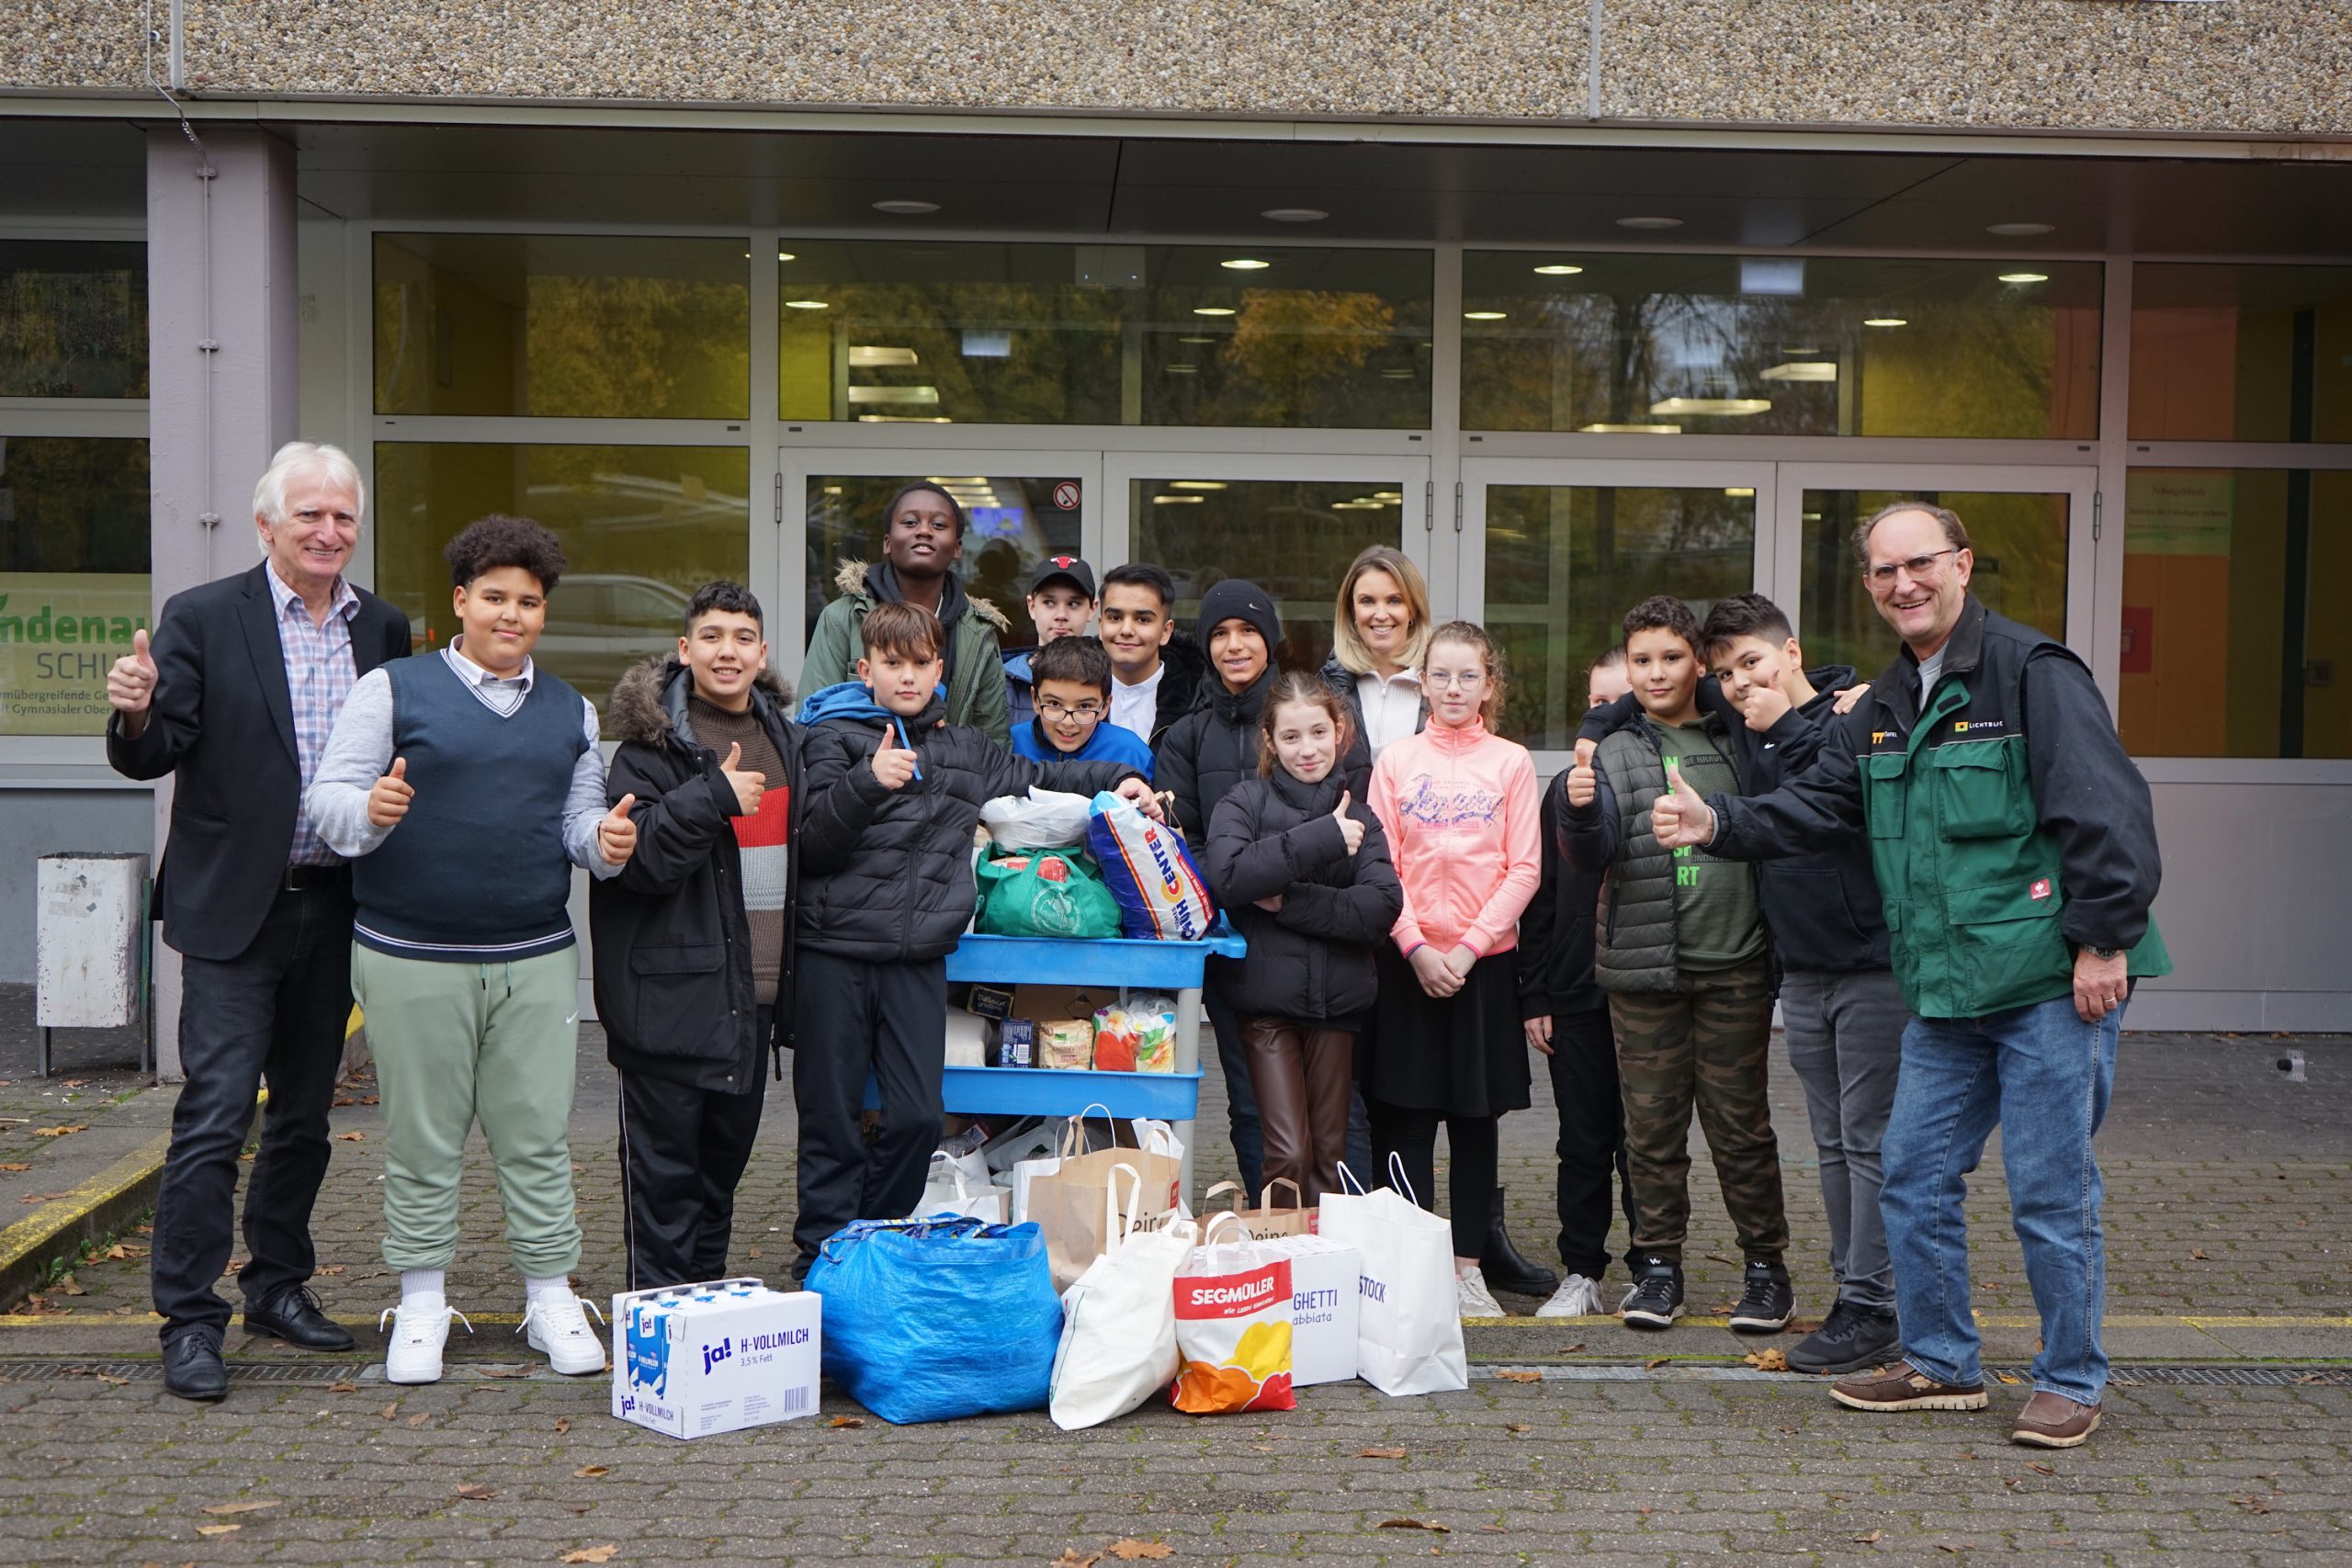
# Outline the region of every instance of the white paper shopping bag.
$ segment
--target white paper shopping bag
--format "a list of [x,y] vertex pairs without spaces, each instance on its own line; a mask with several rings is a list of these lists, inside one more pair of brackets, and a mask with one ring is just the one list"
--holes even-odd
[[1392,1156],[1390,1170],[1395,1186],[1366,1193],[1343,1164],[1339,1168],[1342,1190],[1323,1195],[1319,1235],[1362,1253],[1358,1309],[1358,1376],[1392,1396],[1467,1389],[1466,1353],[1460,1322],[1450,1223],[1411,1201],[1400,1162]]

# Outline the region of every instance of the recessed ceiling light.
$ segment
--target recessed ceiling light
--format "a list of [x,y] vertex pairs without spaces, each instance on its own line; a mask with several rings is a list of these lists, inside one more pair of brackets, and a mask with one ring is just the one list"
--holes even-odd
[[1724,496],[1734,498],[1753,498],[1756,493],[1754,487],[1725,487],[1723,491]]
[[2048,275],[2032,272],[2014,272],[1998,275],[1998,280],[2007,284],[2018,285],[2041,283],[2048,280]]
[[1262,211],[1261,216],[1270,220],[1290,223],[1305,223],[1323,220],[1329,216],[1325,210],[1304,207],[1279,207]]
[[1152,497],[1153,504],[1199,504],[1204,502],[1205,497],[1196,494],[1167,494],[1163,493]]
[[1566,264],[1549,264],[1536,266],[1532,269],[1535,274],[1549,276],[1572,276],[1581,274],[1585,269],[1579,265]]
[[776,257],[779,262],[790,262],[797,259],[797,254],[784,251],[779,251]]
[[940,209],[938,203],[913,199],[889,199],[872,203],[873,209],[888,214],[902,216],[918,216],[934,213]]
[[1648,411],[1654,414],[1721,416],[1724,417],[1746,416],[1769,412],[1772,405],[1770,399],[1670,397],[1653,403]]
[[849,363],[854,367],[912,367],[919,364],[919,355],[914,349],[898,346],[868,345],[851,345],[849,349]]
[[1507,320],[1507,312],[1496,310],[1474,310],[1464,312],[1465,320],[1485,321]]
[[1178,363],[1165,367],[1166,373],[1172,374],[1188,375],[1196,374],[1198,367],[1189,363]]
[[1228,488],[1228,481],[1221,481],[1196,479],[1170,481],[1171,488],[1179,490],[1211,491],[1222,491]]
[[853,404],[919,404],[936,405],[941,399],[936,386],[859,386],[847,388],[847,400]]
[[1760,378],[1772,381],[1825,383],[1837,381],[1838,367],[1835,361],[1816,360],[1792,360],[1765,369],[1758,373]]
[[1680,433],[1681,427],[1674,423],[1600,423],[1579,427],[1579,433],[1608,434],[1672,434]]
[[1224,269],[1240,271],[1255,271],[1267,269],[1272,265],[1269,262],[1261,259],[1245,258],[1237,258],[1222,261],[1220,265]]
[[1381,491],[1373,492],[1372,499],[1389,503],[1400,503],[1403,498],[1401,491]]
[[1206,317],[1230,317],[1236,313],[1233,309],[1222,307],[1195,307],[1192,312],[1196,315]]
[[1219,342],[1217,338],[1210,336],[1187,335],[1179,337],[1176,341],[1181,344],[1196,345],[1214,344]]
[[859,423],[922,423],[938,424],[953,423],[952,418],[944,416],[886,414],[867,412],[855,415]]
[[1674,229],[1683,226],[1684,220],[1677,217],[1654,216],[1632,216],[1615,220],[1617,226],[1631,230],[1646,231],[1659,231]]
[[1883,316],[1864,319],[1861,324],[1867,327],[1877,328],[1895,328],[1908,325],[1906,318]]
[[2047,234],[2053,231],[2055,225],[2046,222],[2019,221],[1996,223],[1986,226],[1985,231],[1990,234],[2006,237],[2028,237]]
[[784,301],[786,308],[797,310],[821,310],[829,308],[829,302],[818,299],[794,299]]

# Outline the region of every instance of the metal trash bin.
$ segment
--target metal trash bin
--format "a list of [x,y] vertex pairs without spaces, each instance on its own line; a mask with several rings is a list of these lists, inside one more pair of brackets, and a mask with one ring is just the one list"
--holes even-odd
[[140,1067],[153,1071],[152,1013],[146,1003],[149,976],[148,855],[68,853],[40,857],[37,880],[37,1023],[41,1032],[39,1072],[45,1079],[51,1072],[51,1032],[57,1028],[120,1028],[143,1021]]

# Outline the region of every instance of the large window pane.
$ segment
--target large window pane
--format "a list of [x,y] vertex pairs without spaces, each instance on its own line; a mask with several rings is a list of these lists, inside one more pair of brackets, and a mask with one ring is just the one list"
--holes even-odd
[[1422,428],[1430,424],[1430,254],[1415,250],[786,241],[780,260],[780,409],[788,420],[1133,425]]
[[2139,265],[2134,267],[2129,423],[2133,439],[2290,442],[2352,442],[2352,267],[2221,265]]
[[145,440],[0,435],[0,733],[18,735],[96,735],[109,712],[105,693],[107,671],[116,658],[130,651],[133,631],[150,621],[150,504],[148,445]]
[[2041,438],[2097,435],[2101,269],[2098,264],[1852,258],[1472,252],[1465,256],[1463,424],[1472,430]]
[[0,397],[134,399],[147,396],[148,313],[146,249],[142,243],[0,240]]
[[379,443],[375,449],[377,490],[373,503],[378,592],[407,610],[418,649],[440,647],[452,634],[451,586],[442,549],[451,536],[478,516],[501,512],[532,517],[560,536],[570,564],[553,594],[537,658],[602,707],[620,672],[648,654],[674,649],[691,592],[713,579],[747,580],[749,452],[739,448]]
[[1928,500],[1955,511],[1970,532],[1974,563],[1970,589],[1991,609],[2063,640],[2066,634],[2069,497],[2062,493],[1807,490],[1803,494],[1804,564],[1803,624],[1797,628],[1809,662],[1849,664],[1871,680],[1896,657],[1900,643],[1871,602],[1851,542],[1854,527],[1884,505],[1902,499]]
[[1660,592],[1683,598],[1702,618],[1716,599],[1749,590],[1753,583],[1756,501],[1747,489],[1506,485],[1487,490],[1486,624],[1510,663],[1502,733],[1536,750],[1564,750],[1571,745],[1583,708],[1591,661],[1621,640],[1622,616],[1642,599]]
[[1031,575],[1048,555],[1079,553],[1084,500],[1080,480],[1069,478],[933,473],[920,476],[812,476],[808,483],[807,592],[803,642],[812,634],[821,607],[840,592],[836,581],[842,560],[877,560],[888,503],[900,487],[917,477],[945,487],[965,508],[970,529],[956,570],[969,592],[996,605],[1011,625],[998,638],[1002,647],[1022,648],[1035,640],[1025,609],[1025,588]]
[[2128,477],[2120,705],[2121,734],[2137,755],[2268,758],[2352,758],[2352,620],[2340,608],[2352,594],[2352,472],[2135,469]]
[[1278,601],[1285,639],[1275,661],[1285,669],[1317,670],[1331,652],[1334,606],[1340,582],[1356,554],[1372,544],[1401,544],[1401,481],[1230,480],[1174,479],[1129,481],[1135,540],[1132,558],[1162,565],[1174,580],[1179,599],[1173,613],[1180,631],[1194,632],[1201,595],[1217,581],[1235,577],[1254,581]]
[[376,238],[374,291],[376,409],[379,413],[663,418],[744,418],[749,412],[749,255],[741,239],[380,233]]

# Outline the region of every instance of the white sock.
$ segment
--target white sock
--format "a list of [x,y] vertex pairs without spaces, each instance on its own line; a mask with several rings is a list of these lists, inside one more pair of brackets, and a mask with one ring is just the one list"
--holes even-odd
[[537,1303],[542,1297],[568,1295],[571,1293],[568,1275],[560,1275],[549,1277],[526,1277],[526,1304]]
[[401,1273],[402,1304],[429,1309],[446,1304],[446,1270],[437,1269],[404,1269]]

